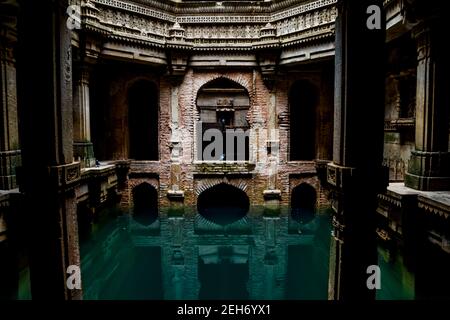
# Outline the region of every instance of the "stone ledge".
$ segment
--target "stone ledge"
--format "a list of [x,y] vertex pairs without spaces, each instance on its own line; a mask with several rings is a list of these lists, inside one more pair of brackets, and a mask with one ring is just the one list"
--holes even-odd
[[281,197],[281,190],[264,190],[263,193],[264,199],[267,200],[279,200]]
[[194,174],[230,174],[228,173],[235,174],[247,174],[251,173],[255,170],[256,166],[255,164],[247,162],[229,162],[226,161],[222,162],[198,162],[194,163],[194,171],[193,169]]
[[167,197],[171,200],[180,200],[184,199],[184,191],[178,190],[168,190],[167,195]]

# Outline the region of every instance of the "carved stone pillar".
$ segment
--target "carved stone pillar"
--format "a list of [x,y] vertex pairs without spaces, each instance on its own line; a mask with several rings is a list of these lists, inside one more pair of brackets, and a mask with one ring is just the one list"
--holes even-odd
[[82,166],[87,168],[95,166],[95,160],[93,146],[91,141],[90,118],[90,100],[89,85],[91,69],[88,65],[84,64],[79,66],[75,73],[76,79],[75,79],[73,108],[74,128],[74,156],[75,160],[81,162]]
[[[375,298],[375,291],[368,288],[366,282],[368,277],[367,268],[377,263],[375,224],[374,220],[377,203],[377,194],[383,190],[388,181],[382,172],[383,149],[384,88],[384,53],[385,37],[384,18],[382,13],[383,1],[359,0],[361,1],[343,0],[338,3],[339,14],[336,24],[336,55],[335,92],[334,143],[333,163],[327,165],[327,180],[332,189],[332,202],[335,213],[333,219],[333,237],[331,242],[329,298],[340,300],[366,300]],[[377,5],[381,14],[381,29],[371,29],[366,26],[370,15],[366,13],[369,5]]]
[[181,177],[182,174],[181,161],[183,149],[182,148],[183,137],[180,128],[180,113],[178,101],[179,97],[179,91],[180,85],[183,80],[183,78],[185,67],[178,68],[180,73],[174,73],[172,70],[172,75],[168,77],[168,79],[171,85],[171,96],[170,101],[171,121],[170,125],[171,129],[171,137],[170,141],[171,153],[170,182],[170,188],[167,195],[170,201],[169,216],[184,216],[184,192],[181,185],[182,184]]
[[[28,214],[25,226],[29,226],[28,235],[32,299],[52,300],[73,299],[81,299],[82,291],[77,289],[71,290],[66,286],[68,265],[80,266],[80,260],[78,240],[77,207],[75,190],[80,178],[80,164],[73,162],[72,61],[71,32],[67,27],[67,17],[66,12],[69,1],[57,0],[27,1],[20,1],[18,69],[18,91],[23,151],[23,159],[21,186],[25,196],[24,209]],[[35,35],[38,29],[39,36]]]
[[18,122],[16,78],[16,63],[14,55],[14,49],[17,40],[16,33],[16,24],[17,18],[13,15],[17,8],[11,2],[5,3],[0,2],[0,22],[0,118],[0,190],[8,190],[16,188],[16,167],[20,166],[21,161],[19,137]]
[[412,153],[409,165],[408,172],[405,177],[405,184],[412,188],[427,191],[450,190],[450,155],[448,147],[449,137],[450,84],[449,77],[450,65],[444,40],[447,34],[443,31],[448,29],[437,21],[427,21],[421,23],[413,30],[413,34],[417,41],[418,64],[417,69],[416,114],[416,126],[415,149]]

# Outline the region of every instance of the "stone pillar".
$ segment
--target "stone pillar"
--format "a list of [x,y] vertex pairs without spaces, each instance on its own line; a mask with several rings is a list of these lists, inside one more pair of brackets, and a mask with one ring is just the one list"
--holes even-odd
[[[383,150],[384,88],[384,69],[385,19],[383,15],[383,1],[359,0],[361,1],[343,0],[338,2],[339,17],[336,22],[336,51],[334,141],[333,163],[327,165],[327,181],[332,187],[334,215],[333,220],[333,235],[331,243],[329,298],[339,300],[366,300],[375,298],[375,291],[368,288],[366,284],[368,278],[367,267],[377,264],[375,224],[375,212],[377,205],[377,194],[383,191],[387,183],[382,170]],[[370,5],[378,5],[381,21],[381,29],[371,29],[366,26],[370,16],[367,12]]]
[[412,153],[405,181],[406,186],[420,190],[427,191],[450,190],[450,166],[449,137],[450,83],[449,79],[450,63],[448,57],[448,53],[444,39],[449,35],[444,31],[449,29],[444,25],[440,25],[439,21],[426,21],[421,23],[412,31],[417,43],[418,64],[417,69],[416,112],[416,126],[415,149]]
[[91,141],[90,120],[90,99],[89,88],[90,74],[91,70],[89,65],[83,64],[75,71],[76,78],[74,89],[73,113],[74,129],[74,157],[76,161],[80,161],[82,166],[87,168],[95,166],[95,162],[93,146]]
[[75,190],[80,178],[80,163],[73,163],[72,61],[71,32],[67,27],[67,19],[66,12],[69,1],[57,0],[27,1],[20,1],[18,67],[18,89],[21,135],[23,148],[21,189],[24,193],[27,216],[26,226],[29,226],[28,237],[32,299],[52,300],[73,299],[81,298],[81,290],[69,290],[66,284],[68,275],[66,272],[69,265],[80,266],[78,239],[77,208]]
[[179,125],[180,121],[178,100],[179,98],[179,88],[183,78],[183,73],[176,76],[170,76],[169,81],[171,85],[170,107],[171,117],[171,121],[170,125],[171,131],[171,140],[170,138],[171,154],[170,181],[170,190],[168,190],[168,197],[170,201],[169,216],[184,216],[184,192],[181,185],[182,183],[181,179],[182,169],[181,165],[182,151],[182,134]]
[[0,190],[10,190],[16,188],[16,167],[20,166],[21,160],[19,139],[17,105],[16,74],[16,63],[14,55],[14,49],[17,40],[16,33],[16,26],[17,18],[2,13],[13,13],[17,8],[11,3],[2,3],[0,5],[0,11],[3,11],[0,15],[0,49]]

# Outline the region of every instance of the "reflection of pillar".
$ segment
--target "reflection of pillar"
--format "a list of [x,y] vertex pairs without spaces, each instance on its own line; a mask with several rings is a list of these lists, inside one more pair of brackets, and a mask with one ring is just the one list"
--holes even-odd
[[417,40],[418,63],[417,70],[416,115],[416,128],[415,149],[412,153],[407,174],[405,178],[405,184],[411,188],[428,191],[439,190],[450,190],[450,155],[448,147],[449,135],[449,122],[450,96],[448,92],[450,85],[448,75],[450,70],[446,47],[442,40],[447,35],[441,30],[445,30],[445,26],[441,26],[435,22],[422,22],[414,31],[414,35]]
[[84,65],[78,68],[75,73],[77,77],[74,88],[73,114],[74,128],[74,157],[76,161],[80,161],[84,167],[89,168],[95,166],[95,162],[93,149],[93,145],[91,141],[90,122],[90,96],[89,91],[90,71],[88,66]]
[[344,0],[338,3],[339,14],[336,24],[335,122],[333,163],[328,165],[327,180],[334,190],[333,206],[336,212],[334,216],[334,237],[331,245],[329,298],[342,300],[355,299],[373,299],[376,293],[367,287],[367,267],[377,264],[376,242],[374,217],[377,204],[377,194],[382,191],[386,184],[381,168],[383,155],[384,83],[384,72],[383,68],[385,37],[384,22],[380,29],[369,29],[367,25],[370,15],[366,13],[369,6],[377,5],[382,16],[383,1],[363,0],[358,1]]
[[264,299],[274,299],[274,295],[276,280],[275,275],[276,277],[275,270],[275,265],[273,264],[265,264],[264,267],[265,278],[264,279],[265,286],[264,291]]
[[[16,167],[20,165],[20,153],[17,108],[16,73],[15,60],[13,54],[13,47],[16,41],[15,30],[16,18],[6,17],[0,14],[0,35],[0,190],[8,190],[16,188]],[[2,4],[0,6],[0,11],[8,12],[14,8],[12,4]]]
[[184,273],[184,265],[177,265],[172,267],[173,271],[172,284],[172,288],[173,292],[172,299],[175,300],[183,300],[183,293]]
[[265,230],[265,247],[264,266],[261,271],[264,272],[264,299],[277,299],[276,294],[276,272],[279,261],[279,257],[277,256],[276,245],[276,227],[277,223],[281,223],[279,218],[264,218]]
[[[75,189],[80,179],[80,167],[78,163],[73,163],[72,65],[71,32],[67,28],[66,13],[68,1],[44,0],[40,1],[20,1],[19,42],[18,69],[19,80],[18,85],[23,151],[23,184],[25,212],[29,212],[27,225],[31,226],[28,230],[31,286],[33,299],[75,299],[81,297],[81,290],[69,290],[66,285],[68,265],[80,266],[76,209],[76,200]],[[36,36],[36,26],[46,31]],[[30,52],[33,52],[33,59],[30,59]]]
[[165,299],[176,300],[184,299],[184,294],[186,278],[185,275],[186,270],[185,265],[185,259],[182,246],[183,242],[183,238],[184,218],[172,217],[167,220],[169,225],[168,234],[162,235],[171,240],[170,245],[163,250],[167,256],[162,260],[167,262],[163,266],[163,276],[165,284]]

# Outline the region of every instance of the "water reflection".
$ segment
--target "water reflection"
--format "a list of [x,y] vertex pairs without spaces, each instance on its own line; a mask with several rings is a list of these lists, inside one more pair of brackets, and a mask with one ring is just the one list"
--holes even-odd
[[377,300],[413,300],[415,297],[414,290],[415,292],[415,281],[413,273],[406,267],[401,251],[395,250],[380,245],[378,248],[378,261],[381,272],[381,290],[377,291]]
[[81,244],[84,299],[306,299],[327,299],[330,228],[329,212],[323,212],[304,223],[287,215],[277,218],[263,217],[262,208],[250,208],[247,215],[239,219],[233,214],[233,221],[227,224],[221,220],[215,222],[199,214],[190,214],[188,218],[160,218],[148,225],[143,224],[126,214],[113,217],[97,226]]

